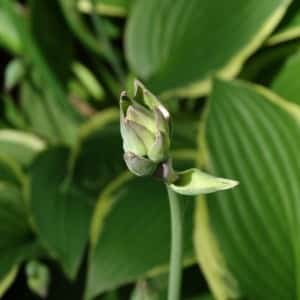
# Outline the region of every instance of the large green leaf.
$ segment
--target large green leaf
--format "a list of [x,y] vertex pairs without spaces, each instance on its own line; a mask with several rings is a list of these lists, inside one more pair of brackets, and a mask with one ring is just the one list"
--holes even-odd
[[271,87],[274,91],[288,100],[295,103],[300,105],[300,86],[298,82],[298,79],[300,75],[300,50],[297,53],[290,57],[282,68],[279,73],[274,79],[271,85]]
[[63,147],[51,148],[41,153],[33,163],[30,170],[30,202],[35,225],[40,238],[46,247],[50,252],[61,264],[64,270],[70,278],[74,278],[79,267],[87,240],[90,221],[90,217],[93,205],[90,198],[77,187],[71,180],[69,166],[69,150]]
[[280,23],[278,28],[268,41],[268,45],[273,45],[295,39],[300,37],[300,5],[299,1],[295,0],[294,0],[292,4],[289,8],[286,15],[285,16],[281,23]]
[[156,92],[167,92],[193,96],[205,93],[210,89],[210,79],[215,73],[230,79],[238,73],[244,61],[261,45],[264,40],[272,31],[284,14],[290,2],[285,0],[270,0],[262,1],[254,0],[242,1],[238,0],[220,1],[216,0],[206,1],[192,0],[188,1],[182,0],[151,0],[139,0],[133,8],[128,24],[126,38],[126,51],[128,61],[134,73],[146,81],[149,87]]
[[[126,173],[108,185],[99,198],[92,224],[91,239],[92,252],[90,254],[86,297],[90,299],[99,293],[140,278],[164,272],[168,269],[170,237],[169,210],[166,191],[163,184],[147,178],[137,178]],[[193,208],[193,199],[185,199],[186,203],[185,212],[185,255],[186,263],[191,263],[193,259],[193,252],[191,231],[193,220],[192,216]]]
[[195,242],[199,261],[213,291],[216,299],[235,299],[239,297],[243,299],[298,299],[299,271],[299,232],[300,162],[298,158],[300,143],[300,107],[288,103],[263,88],[240,82],[223,82],[217,81],[210,98],[205,129],[201,144],[206,146],[204,161],[212,173],[239,180],[241,184],[235,189],[206,196],[206,201],[199,199],[197,207]]

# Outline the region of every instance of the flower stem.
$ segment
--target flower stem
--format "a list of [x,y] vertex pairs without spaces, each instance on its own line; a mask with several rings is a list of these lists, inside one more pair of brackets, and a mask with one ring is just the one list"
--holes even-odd
[[168,193],[170,207],[171,223],[171,245],[170,264],[169,279],[168,296],[168,300],[180,300],[181,286],[182,269],[183,241],[183,218],[182,199],[179,199],[176,193],[167,185],[166,185]]

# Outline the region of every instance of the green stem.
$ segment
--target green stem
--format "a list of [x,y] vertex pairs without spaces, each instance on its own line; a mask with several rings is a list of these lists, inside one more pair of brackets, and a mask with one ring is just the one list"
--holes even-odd
[[179,199],[176,193],[166,184],[169,198],[171,221],[171,247],[170,262],[169,281],[168,296],[168,300],[180,300],[181,287],[182,267],[183,245],[183,216],[182,199]]

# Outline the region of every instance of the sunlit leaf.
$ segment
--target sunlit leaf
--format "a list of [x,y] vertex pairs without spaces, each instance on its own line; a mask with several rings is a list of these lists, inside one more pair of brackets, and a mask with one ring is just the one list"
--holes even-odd
[[299,180],[300,168],[298,156],[300,144],[300,107],[291,105],[263,88],[240,82],[223,82],[217,81],[210,98],[206,124],[200,144],[206,145],[205,158],[206,167],[215,174],[239,180],[241,184],[233,190],[205,196],[206,201],[200,198],[197,207],[195,241],[199,261],[211,287],[216,299],[296,299],[298,291],[296,287],[299,255],[299,209],[298,200],[300,196]]

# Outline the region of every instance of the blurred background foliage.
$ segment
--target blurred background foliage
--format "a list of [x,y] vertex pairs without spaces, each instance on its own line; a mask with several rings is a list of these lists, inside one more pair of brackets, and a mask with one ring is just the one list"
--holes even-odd
[[127,173],[122,156],[118,104],[120,91],[131,88],[133,79],[138,78],[163,101],[172,113],[174,125],[172,147],[175,164],[178,169],[197,165],[219,176],[236,179],[241,182],[237,189],[194,199],[185,199],[185,236],[183,300],[272,299],[300,299],[300,236],[300,162],[299,158],[300,138],[300,5],[298,0],[229,0],[225,1],[211,0],[0,0],[0,222],[0,296],[4,299],[54,299],[155,300],[166,299],[170,235],[169,214],[166,193],[160,183],[142,178],[134,178]]

